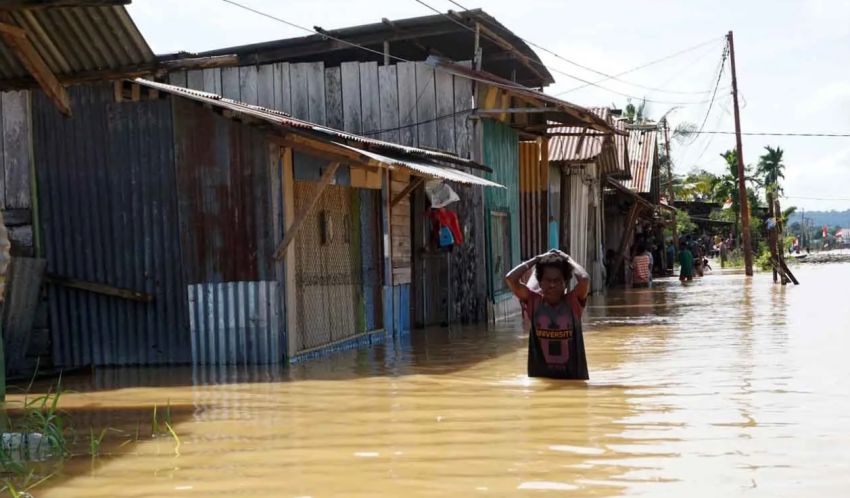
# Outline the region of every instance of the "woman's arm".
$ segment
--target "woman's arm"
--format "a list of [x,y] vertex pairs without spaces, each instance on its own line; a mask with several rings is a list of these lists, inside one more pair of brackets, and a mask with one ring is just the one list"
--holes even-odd
[[510,271],[505,277],[505,281],[515,296],[522,301],[528,300],[530,291],[527,286],[523,284],[520,280],[524,274],[530,270],[540,259],[543,255],[538,255],[531,259],[522,263]]

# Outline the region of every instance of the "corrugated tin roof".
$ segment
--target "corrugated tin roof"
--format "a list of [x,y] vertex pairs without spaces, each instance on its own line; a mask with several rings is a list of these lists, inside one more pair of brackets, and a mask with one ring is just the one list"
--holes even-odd
[[588,108],[594,114],[621,133],[613,135],[602,133],[591,129],[580,127],[568,127],[550,128],[549,133],[558,135],[550,137],[549,146],[549,162],[554,163],[560,163],[565,165],[595,162],[600,166],[602,173],[611,175],[621,178],[627,178],[629,170],[625,131],[625,126],[622,121],[614,119],[610,108]]
[[494,187],[505,188],[504,186],[477,176],[462,171],[401,159],[386,156],[373,152],[334,142],[332,143],[348,149],[358,152],[389,166],[396,166],[408,169],[413,175],[447,180],[458,183]]
[[652,177],[656,158],[658,133],[656,128],[640,127],[629,129],[628,146],[628,152],[630,160],[631,172],[632,179],[622,182],[626,187],[638,193],[650,193],[652,185]]
[[[508,78],[515,75],[517,81],[529,87],[541,87],[553,83],[554,79],[533,49],[524,41],[496,19],[481,9],[474,9],[405,19],[385,20],[381,22],[322,31],[333,37],[374,50],[369,52],[318,34],[225,48],[202,52],[199,56],[238,54],[240,65],[252,65],[286,61],[293,62],[324,61],[328,66],[350,61],[383,61],[383,42],[390,42],[391,55],[409,60],[422,60],[432,53],[439,53],[454,60],[467,60],[472,57],[471,50],[476,36],[474,28],[476,23],[508,43],[514,54],[510,57],[487,57],[486,55],[506,52],[506,47],[497,42],[486,32],[481,34],[479,41],[485,56],[482,62],[484,70]],[[178,53],[165,57],[179,57]]]
[[[337,130],[294,118],[283,112],[224,98],[218,95],[138,78],[134,82],[147,87],[153,88],[170,94],[187,98],[245,115],[260,119],[273,125],[309,130],[315,135],[324,136],[329,143],[359,152],[387,165],[396,165],[431,176],[443,178],[458,182],[491,186],[502,186],[478,177],[453,169],[411,161],[410,158],[448,162],[471,167],[481,167],[477,163],[454,155],[391,143]],[[368,148],[376,148],[383,152],[401,156],[403,159],[389,157],[364,150]],[[360,144],[366,147],[352,147],[333,141],[342,140]]]
[[616,190],[622,193],[635,200],[639,204],[646,208],[654,211],[655,207],[653,204],[636,193],[635,191],[624,184],[614,179],[609,177],[607,180],[608,184]]
[[[154,62],[155,56],[142,35],[123,6],[103,6],[99,7],[60,7],[7,11],[12,21],[26,31],[28,39],[53,73],[59,77],[73,75],[77,73],[119,68]],[[12,50],[5,44],[0,44],[0,89],[4,89],[2,81],[27,78],[31,75]]]

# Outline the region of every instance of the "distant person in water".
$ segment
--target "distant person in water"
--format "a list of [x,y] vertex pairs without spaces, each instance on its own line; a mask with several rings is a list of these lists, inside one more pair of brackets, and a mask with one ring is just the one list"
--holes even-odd
[[631,259],[632,279],[632,283],[633,287],[651,287],[651,280],[653,261],[651,254],[647,252],[644,241],[637,244],[637,254]]
[[[530,325],[527,372],[530,377],[542,377],[585,380],[589,378],[581,324],[582,313],[586,303],[590,282],[588,273],[568,255],[554,249],[549,252],[535,257],[519,265],[506,275],[505,280],[512,291],[521,302],[530,319]],[[521,277],[533,267],[537,285],[521,283]],[[578,280],[575,288],[568,292],[568,286],[573,276]]]
[[683,243],[680,247],[679,255],[680,269],[680,281],[692,281],[694,274],[694,256],[687,244]]

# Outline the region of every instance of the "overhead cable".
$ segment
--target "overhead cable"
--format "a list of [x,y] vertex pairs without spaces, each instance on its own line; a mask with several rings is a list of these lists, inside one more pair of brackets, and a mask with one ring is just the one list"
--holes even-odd
[[[597,83],[611,80],[615,80],[625,84],[637,87],[642,89],[660,93],[700,95],[711,93],[711,90],[691,91],[680,91],[651,87],[623,80],[618,77],[626,72],[616,75],[611,75],[571,60],[553,51],[530,40],[517,36],[520,40],[553,56],[570,64],[580,68],[605,77],[605,79],[598,82],[587,82],[585,86],[590,85],[596,86]],[[454,0],[447,0],[456,6],[464,10],[470,10]],[[421,1],[417,0],[415,1],[426,6],[442,15],[447,15]],[[716,42],[715,38],[705,44]],[[699,46],[705,45],[701,43]]]
[[[709,99],[701,101],[684,101],[680,102],[651,99],[644,97],[639,97],[605,87],[583,78],[577,76],[528,57],[526,57],[528,62],[586,84],[591,85],[602,90],[622,96],[631,99],[645,101],[649,103],[668,105],[701,105],[709,102]],[[461,22],[449,15],[430,5],[422,0],[413,0],[441,16],[445,17],[463,28],[475,33],[475,29]],[[497,41],[483,33],[479,33],[482,37],[489,40],[494,43],[499,44]],[[531,43],[525,40],[527,43]]]

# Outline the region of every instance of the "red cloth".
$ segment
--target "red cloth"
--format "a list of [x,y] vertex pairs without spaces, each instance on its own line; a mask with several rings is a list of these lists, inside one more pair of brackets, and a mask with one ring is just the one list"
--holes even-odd
[[430,209],[430,217],[440,226],[447,226],[451,232],[454,239],[454,244],[458,245],[463,243],[463,236],[459,224],[457,215],[454,211],[449,211],[443,208],[439,208],[435,209]]

